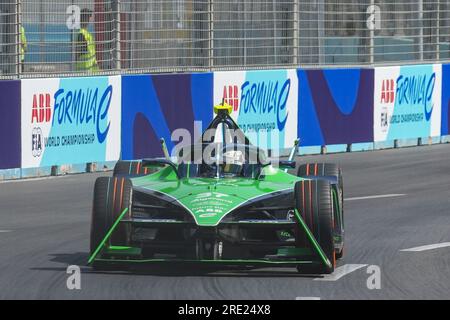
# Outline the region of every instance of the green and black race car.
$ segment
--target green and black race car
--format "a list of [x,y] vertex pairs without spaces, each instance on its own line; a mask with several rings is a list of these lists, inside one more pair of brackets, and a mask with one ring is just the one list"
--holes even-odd
[[[236,265],[244,267],[296,267],[301,273],[333,273],[338,258],[343,256],[344,242],[343,205],[343,181],[340,168],[334,164],[314,163],[300,165],[296,175],[288,173],[288,169],[294,170],[297,140],[288,160],[269,160],[261,149],[252,145],[230,116],[231,109],[228,105],[215,106],[216,116],[203,135],[201,143],[183,147],[176,162],[171,161],[163,142],[166,158],[146,159],[135,161],[119,161],[115,167],[113,177],[99,177],[95,183],[92,215],[89,264],[96,268],[114,267],[137,264],[182,263]],[[218,133],[214,136],[204,134],[211,131]]]

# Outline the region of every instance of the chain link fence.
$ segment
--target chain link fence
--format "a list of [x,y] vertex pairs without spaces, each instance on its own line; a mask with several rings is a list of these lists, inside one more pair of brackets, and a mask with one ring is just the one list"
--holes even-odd
[[[442,61],[450,59],[450,0],[343,0],[93,0],[2,0],[0,4],[0,77],[4,78],[127,73],[186,72],[220,70],[331,66],[335,67]],[[91,39],[96,68],[80,68],[80,60],[89,54],[89,34]],[[81,36],[82,29],[88,31]]]

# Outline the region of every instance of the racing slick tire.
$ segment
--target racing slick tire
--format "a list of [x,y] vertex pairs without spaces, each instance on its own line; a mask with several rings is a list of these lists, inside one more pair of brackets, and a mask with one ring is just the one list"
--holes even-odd
[[125,161],[119,160],[116,164],[114,168],[113,175],[113,177],[136,177],[146,175],[152,172],[149,168],[144,168],[141,161]]
[[[343,234],[343,230],[344,220],[344,187],[342,171],[340,167],[336,164],[332,163],[309,163],[300,165],[297,172],[297,176],[310,178],[324,176],[331,176],[337,178],[337,189],[339,196],[339,202],[338,204],[341,211],[340,217],[335,216],[335,220],[342,219],[341,223],[337,225],[337,233]],[[341,259],[344,254],[344,247],[340,248],[342,249],[336,252],[336,259]]]
[[[132,184],[130,180],[124,177],[100,177],[95,180],[93,203],[91,222],[90,239],[90,254],[93,254],[115,222],[119,217],[125,208],[129,208],[129,211],[125,214],[124,218],[131,218]],[[107,243],[116,246],[127,246],[129,242],[129,238],[130,230],[129,225],[125,224],[119,223]]]
[[334,243],[334,214],[333,210],[331,184],[326,180],[303,180],[297,182],[295,186],[295,205],[303,220],[311,231],[325,254],[331,263],[331,268],[322,267],[312,270],[305,266],[298,266],[299,272],[306,272],[310,271],[322,273],[332,273],[336,265],[336,255]]
[[341,201],[343,198],[343,180],[342,171],[340,167],[336,164],[332,163],[309,163],[300,165],[297,172],[297,176],[303,177],[320,176],[331,176],[336,177],[338,186],[342,192],[341,193]]

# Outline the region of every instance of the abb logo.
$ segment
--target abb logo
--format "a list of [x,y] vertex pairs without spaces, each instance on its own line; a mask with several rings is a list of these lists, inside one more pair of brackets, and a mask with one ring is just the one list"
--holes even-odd
[[46,93],[44,94],[34,94],[33,96],[32,111],[31,115],[32,115],[31,123],[35,123],[49,122],[51,119],[51,108],[50,101],[51,103],[51,98],[50,94]]
[[381,103],[386,103],[384,104],[393,103],[395,100],[395,83],[393,79],[386,79],[382,81],[381,96]]
[[239,99],[238,86],[236,85],[227,85],[229,86],[224,86],[223,93],[223,97],[222,97],[224,102],[232,106],[234,111],[237,111],[239,107]]

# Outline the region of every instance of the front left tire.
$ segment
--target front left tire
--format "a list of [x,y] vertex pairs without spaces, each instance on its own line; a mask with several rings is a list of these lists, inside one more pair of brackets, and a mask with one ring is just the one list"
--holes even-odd
[[128,161],[118,160],[114,168],[113,175],[113,177],[137,177],[149,174],[150,172],[151,174],[150,169],[142,167],[142,162],[139,160]]
[[[295,205],[297,210],[319,244],[326,256],[331,263],[331,268],[322,267],[315,271],[321,273],[332,273],[336,265],[336,256],[334,240],[334,218],[331,186],[329,182],[325,180],[305,180],[296,182],[295,189]],[[299,266],[299,271],[302,273],[305,267]]]

